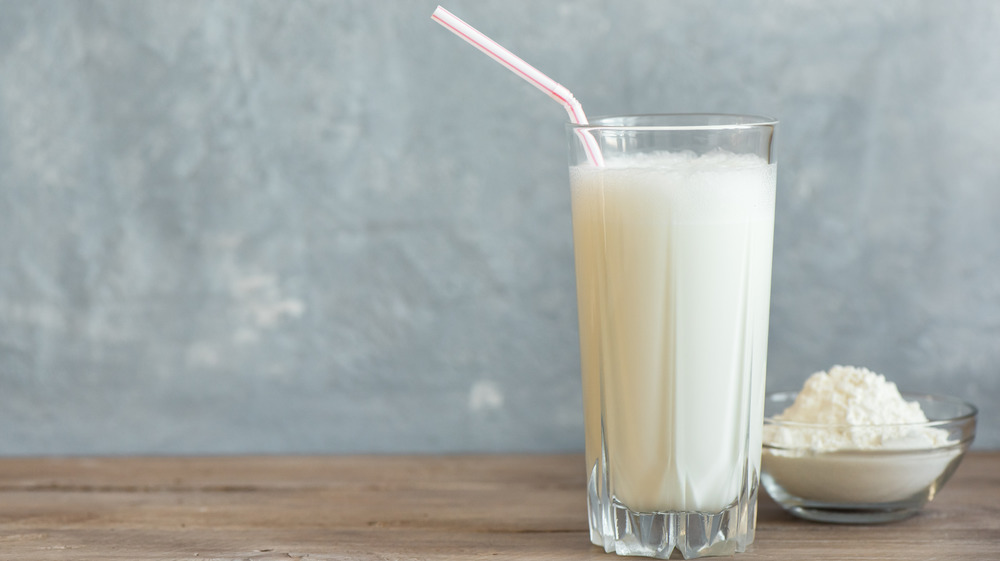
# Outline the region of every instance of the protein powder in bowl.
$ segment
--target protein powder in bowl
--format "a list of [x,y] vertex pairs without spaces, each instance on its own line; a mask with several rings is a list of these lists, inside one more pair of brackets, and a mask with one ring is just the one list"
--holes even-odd
[[934,497],[955,470],[974,437],[977,409],[960,399],[943,396],[901,394],[894,383],[864,368],[836,366],[825,372],[819,372],[809,378],[800,392],[787,392],[769,395],[765,401],[762,461],[762,481],[768,493],[785,509],[796,516],[817,521],[852,523],[886,522],[911,516]]

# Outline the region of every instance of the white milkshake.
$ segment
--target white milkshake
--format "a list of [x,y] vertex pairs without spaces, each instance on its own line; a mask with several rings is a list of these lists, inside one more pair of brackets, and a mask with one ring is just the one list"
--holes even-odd
[[757,156],[715,152],[704,155],[662,152],[609,158],[604,168],[585,165],[571,167],[572,207],[578,290],[588,466],[595,487],[615,504],[637,513],[672,512],[720,513],[733,505],[741,493],[754,493],[759,472],[763,390],[766,360],[775,192],[775,166]]

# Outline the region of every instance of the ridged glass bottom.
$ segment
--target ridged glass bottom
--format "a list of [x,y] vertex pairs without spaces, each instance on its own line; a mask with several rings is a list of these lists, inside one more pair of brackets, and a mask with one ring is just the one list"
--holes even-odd
[[755,531],[758,478],[752,476],[739,501],[719,513],[672,512],[637,513],[608,497],[595,463],[588,482],[588,509],[591,541],[610,553],[668,559],[676,550],[686,559],[713,556],[728,556],[744,551],[753,541]]

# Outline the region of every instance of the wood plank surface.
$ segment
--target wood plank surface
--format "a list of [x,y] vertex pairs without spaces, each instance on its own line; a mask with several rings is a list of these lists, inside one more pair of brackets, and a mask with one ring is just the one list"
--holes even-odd
[[[503,559],[615,559],[589,543],[586,529],[583,460],[579,455],[486,455],[470,456],[223,457],[219,458],[0,458],[0,559],[5,560],[164,560],[297,559],[326,560]],[[890,560],[1000,560],[1000,452],[971,452],[935,501],[910,520],[883,525],[847,526],[803,522],[786,514],[762,492],[755,545],[737,559],[800,560],[867,559]]]

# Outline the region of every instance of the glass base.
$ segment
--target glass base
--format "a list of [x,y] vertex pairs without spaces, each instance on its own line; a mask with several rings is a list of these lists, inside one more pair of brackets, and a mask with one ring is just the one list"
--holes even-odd
[[[591,542],[607,551],[621,555],[640,556],[667,559],[677,550],[685,559],[714,556],[728,556],[744,551],[753,542],[756,517],[756,480],[751,484],[743,500],[718,513],[680,512],[658,512],[648,513],[634,512],[613,499],[609,500],[597,478],[598,472],[595,465],[588,486],[588,508]],[[607,509],[601,505],[611,505]]]
[[602,475],[598,469],[598,465],[596,461],[588,478],[588,484],[587,503],[590,533],[590,539],[593,544],[603,548],[608,552],[613,551],[613,548],[609,549],[605,547],[606,540],[605,536],[609,534],[610,523],[607,516],[608,510],[602,507],[610,503],[606,494],[601,492],[606,490],[606,485],[599,485],[599,479]]
[[753,537],[746,534],[745,525],[739,522],[752,513],[742,512],[738,504],[717,514],[672,512],[658,513],[636,513],[619,504],[613,504],[612,511],[615,533],[611,542],[612,550],[621,555],[632,555],[668,559],[675,549],[686,559],[710,556],[728,556],[745,551]]

